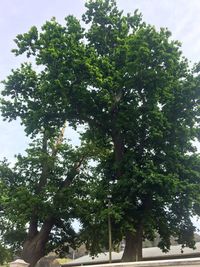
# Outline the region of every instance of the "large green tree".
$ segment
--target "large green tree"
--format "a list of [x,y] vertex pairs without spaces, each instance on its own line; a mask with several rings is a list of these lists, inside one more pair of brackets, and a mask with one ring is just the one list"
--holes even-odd
[[[159,246],[165,250],[170,248],[170,235],[176,236],[181,244],[193,246],[193,237],[194,227],[191,221],[191,216],[199,213],[199,159],[193,143],[199,136],[199,70],[198,65],[191,70],[186,59],[181,54],[179,42],[172,40],[170,32],[166,29],[157,30],[153,27],[143,22],[140,14],[126,15],[119,11],[114,0],[87,1],[86,6],[87,10],[83,17],[83,22],[87,24],[87,31],[82,28],[79,21],[70,15],[66,20],[66,25],[62,26],[54,20],[46,23],[40,32],[34,27],[27,33],[16,37],[17,48],[14,52],[18,55],[25,54],[34,58],[36,63],[43,69],[39,75],[39,79],[31,78],[33,70],[25,64],[25,71],[28,67],[30,73],[23,72],[24,65],[19,71],[12,73],[14,83],[3,92],[13,99],[3,102],[3,116],[11,119],[19,115],[24,123],[28,123],[27,129],[28,133],[37,132],[31,128],[33,118],[39,130],[47,120],[50,126],[50,130],[54,129],[54,114],[56,114],[57,125],[62,125],[66,118],[74,128],[81,123],[85,124],[86,131],[83,136],[87,143],[92,143],[97,149],[98,167],[95,171],[100,182],[94,188],[91,186],[92,193],[97,192],[95,202],[92,206],[91,196],[88,200],[91,205],[91,213],[94,219],[86,212],[85,217],[83,212],[81,220],[85,228],[95,229],[96,225],[101,227],[101,220],[96,220],[92,211],[101,206],[103,211],[104,205],[103,200],[108,192],[112,194],[112,209],[114,220],[115,240],[125,237],[126,245],[122,260],[127,261],[142,259],[142,238],[153,238],[155,232],[159,232],[162,239]],[[19,88],[23,89],[23,97],[27,100],[26,91],[34,95],[36,85],[28,82],[39,83],[39,92],[43,91],[45,106],[38,104],[31,95],[26,105],[21,105],[21,96],[16,93]],[[41,120],[36,116],[35,109],[41,110]],[[98,214],[104,221],[105,211]]]
[[[66,116],[67,105],[69,108],[69,115],[71,111],[65,98],[61,103],[62,95],[58,96],[55,91],[55,85],[60,82],[54,78],[46,67],[39,73],[35,71],[30,63],[23,63],[21,67],[13,71],[4,82],[5,87],[2,93],[1,106],[2,114],[5,119],[12,120],[20,117],[21,122],[30,138],[30,146],[26,151],[26,155],[22,156],[17,156],[15,165],[11,168],[8,163],[3,161],[0,166],[0,174],[2,194],[1,199],[1,232],[5,245],[12,246],[14,251],[22,249],[21,257],[32,266],[43,256],[52,249],[63,250],[66,245],[73,244],[75,237],[75,233],[72,228],[71,225],[76,215],[74,211],[75,202],[81,187],[84,187],[84,182],[87,172],[87,161],[89,150],[85,147],[74,148],[69,145],[67,141],[63,138],[67,115]],[[35,39],[36,29],[32,28],[30,32],[27,36]],[[70,32],[68,38],[72,46],[76,38]],[[69,72],[71,81],[68,82],[72,84],[74,77],[79,73],[73,74],[70,68]],[[46,28],[54,27],[56,24],[54,20],[46,24]],[[49,65],[56,73],[57,67],[51,60]],[[73,27],[76,21],[70,17],[69,24]],[[48,57],[48,52],[44,50]],[[68,52],[73,52],[72,49]],[[69,85],[70,88],[74,86]]]
[[[132,16],[125,16],[117,9],[115,1],[90,1],[86,4],[87,10],[82,19],[90,26],[85,35],[87,39],[86,49],[90,55],[88,63],[90,67],[89,72],[88,86],[90,105],[88,106],[85,120],[88,124],[87,138],[93,141],[96,145],[110,150],[110,154],[100,162],[101,176],[105,180],[102,188],[104,192],[109,193],[109,181],[114,182],[110,188],[112,195],[114,222],[114,231],[119,233],[126,238],[126,245],[122,261],[142,259],[142,239],[147,238],[153,239],[155,232],[159,232],[162,239],[159,245],[164,250],[170,249],[170,235],[175,236],[182,245],[194,246],[193,237],[194,227],[191,221],[191,216],[199,213],[199,158],[194,145],[192,141],[199,137],[199,86],[198,65],[191,71],[187,61],[181,54],[179,42],[171,40],[171,33],[165,29],[158,31],[153,27],[142,22],[141,17],[137,12]],[[105,199],[106,195],[100,197]]]

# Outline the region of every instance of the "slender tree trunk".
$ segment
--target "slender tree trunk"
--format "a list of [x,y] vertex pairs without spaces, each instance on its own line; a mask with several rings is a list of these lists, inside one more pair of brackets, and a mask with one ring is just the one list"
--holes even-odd
[[40,231],[34,234],[35,235],[30,235],[28,234],[27,238],[24,243],[22,253],[21,255],[23,260],[24,260],[30,264],[29,267],[34,267],[38,260],[44,256],[45,256],[45,248],[48,241],[51,230],[54,224],[54,223],[53,219],[49,219],[45,221]]
[[142,242],[143,238],[142,231],[142,227],[139,227],[137,231],[134,233],[127,231],[125,239],[126,242],[124,252],[122,258],[122,262],[128,262],[137,261],[141,261],[142,259]]

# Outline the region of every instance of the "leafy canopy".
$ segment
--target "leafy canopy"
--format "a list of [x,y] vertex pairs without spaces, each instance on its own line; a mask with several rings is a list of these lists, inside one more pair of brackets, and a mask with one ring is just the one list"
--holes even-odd
[[[194,227],[191,221],[191,216],[199,213],[199,158],[193,141],[199,138],[199,66],[197,65],[191,70],[186,59],[182,55],[179,42],[172,40],[171,34],[166,28],[158,30],[142,21],[142,16],[137,11],[132,15],[125,15],[118,9],[115,0],[91,0],[86,3],[87,10],[83,16],[83,21],[87,26],[87,30],[83,28],[78,20],[72,16],[66,17],[66,25],[62,26],[54,19],[45,23],[40,32],[34,27],[27,33],[17,36],[16,41],[17,47],[14,51],[16,55],[24,54],[35,59],[35,63],[43,69],[38,74],[30,64],[23,64],[20,69],[13,71],[6,81],[3,95],[10,98],[2,101],[2,115],[7,119],[21,118],[28,134],[36,135],[44,129],[49,136],[54,136],[66,119],[75,128],[82,123],[86,126],[82,138],[94,148],[97,165],[93,173],[97,183],[88,184],[91,194],[84,201],[79,203],[82,208],[81,221],[83,225],[83,235],[88,241],[89,246],[97,248],[87,232],[93,231],[102,233],[107,214],[104,200],[109,191],[112,195],[112,211],[114,235],[114,241],[118,242],[128,232],[136,233],[141,225],[143,229],[143,238],[153,239],[155,232],[159,233],[162,239],[160,246],[164,250],[169,249],[171,235],[175,236],[184,245],[194,246],[193,237]],[[89,205],[88,213],[84,206]]]

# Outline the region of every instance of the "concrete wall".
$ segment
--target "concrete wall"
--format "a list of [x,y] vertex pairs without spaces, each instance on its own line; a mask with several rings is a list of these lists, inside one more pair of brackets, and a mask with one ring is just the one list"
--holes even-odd
[[[192,267],[190,266],[200,267],[200,258],[190,258],[188,259],[180,259],[168,260],[150,261],[143,261],[139,262],[123,263],[103,264],[93,265],[96,267],[169,267],[167,266],[176,267]],[[91,265],[87,266],[90,267],[91,267]],[[86,267],[85,265],[84,267]]]
[[[134,262],[124,263],[105,264],[93,265],[96,267],[169,267],[167,266],[176,267],[190,267],[194,266],[196,267],[200,267],[200,258],[190,258],[188,259],[179,259],[169,260],[149,261]],[[10,267],[28,267],[28,264],[25,262],[21,260],[17,260],[17,261],[10,263]],[[40,266],[44,266],[46,265],[42,265]],[[88,266],[91,267],[91,265]]]

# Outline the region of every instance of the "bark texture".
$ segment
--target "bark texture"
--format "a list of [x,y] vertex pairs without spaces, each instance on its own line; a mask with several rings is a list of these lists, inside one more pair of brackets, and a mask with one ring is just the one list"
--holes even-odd
[[29,228],[29,232],[27,238],[24,243],[23,246],[22,254],[21,255],[22,259],[29,263],[30,264],[29,267],[34,267],[38,261],[41,257],[45,256],[45,251],[46,245],[48,241],[51,230],[54,224],[54,223],[53,219],[49,219],[45,221],[40,231],[36,233],[32,234],[32,227]]
[[122,258],[122,262],[128,262],[137,261],[141,261],[142,259],[142,242],[143,238],[142,231],[142,227],[139,227],[136,232],[133,233],[129,231],[127,231],[125,239],[126,242],[124,252]]

